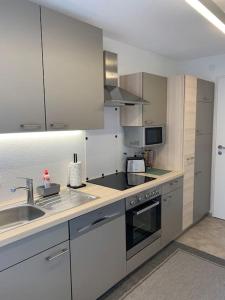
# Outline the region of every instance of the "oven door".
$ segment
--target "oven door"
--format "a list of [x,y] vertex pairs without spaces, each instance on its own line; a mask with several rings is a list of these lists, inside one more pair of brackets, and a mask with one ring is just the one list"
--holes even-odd
[[141,205],[127,211],[126,214],[126,237],[127,259],[130,258],[150,244],[161,236],[161,195]]

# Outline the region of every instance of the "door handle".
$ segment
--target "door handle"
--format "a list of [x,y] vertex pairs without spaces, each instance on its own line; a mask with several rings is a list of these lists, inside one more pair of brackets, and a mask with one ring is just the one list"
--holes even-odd
[[222,145],[218,145],[218,149],[221,150],[225,150],[225,147]]

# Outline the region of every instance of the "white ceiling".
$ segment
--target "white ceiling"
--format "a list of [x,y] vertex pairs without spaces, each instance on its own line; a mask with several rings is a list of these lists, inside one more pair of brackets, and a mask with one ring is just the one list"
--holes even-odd
[[[196,12],[183,0],[32,0],[38,3],[54,8],[67,13],[96,26],[103,28],[105,36],[127,43],[146,50],[150,50],[174,59],[183,60],[215,55],[225,54],[225,35],[222,33]],[[213,0],[219,4],[225,9],[225,0]]]

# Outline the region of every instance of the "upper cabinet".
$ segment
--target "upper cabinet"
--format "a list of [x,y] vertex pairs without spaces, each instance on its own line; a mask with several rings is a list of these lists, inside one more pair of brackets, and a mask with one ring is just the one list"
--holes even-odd
[[103,53],[102,30],[64,15],[39,6],[26,0],[0,0],[0,37],[1,41],[0,54],[0,96],[1,100],[0,121],[0,133],[53,130],[70,130],[103,128],[103,109],[104,105],[103,76]]
[[103,88],[103,53],[102,30],[46,8],[41,8],[41,14],[43,45],[44,78],[45,86],[45,96],[46,110],[47,130],[53,130],[66,129],[70,130],[77,129],[86,129],[103,128],[104,93]]
[[120,77],[120,86],[125,89],[146,100],[150,102],[146,105],[142,105],[126,106],[121,108],[121,126],[144,126],[159,125],[166,124],[167,112],[167,78],[161,76],[145,73],[137,73],[135,74],[125,75]]
[[42,54],[41,45],[40,16],[40,7],[26,0],[0,0],[0,37],[1,41],[0,54],[0,96],[1,100],[0,119],[0,133],[31,131],[40,131],[45,130],[44,95],[43,86]]

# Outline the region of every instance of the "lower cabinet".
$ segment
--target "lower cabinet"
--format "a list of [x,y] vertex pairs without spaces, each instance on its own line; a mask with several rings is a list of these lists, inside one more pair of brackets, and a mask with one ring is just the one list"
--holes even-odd
[[123,215],[116,217],[117,211],[117,207],[112,205],[95,211],[71,221],[71,225],[70,227],[72,239],[71,240],[71,260],[72,288],[73,300],[95,300],[126,276],[126,255],[125,232],[125,216]]
[[183,200],[183,190],[184,189],[180,188],[163,195],[162,200],[162,235],[161,239],[162,241],[162,245],[164,246],[178,237],[182,232],[182,222]]
[[71,300],[70,270],[70,263],[69,242],[67,241],[17,264],[1,272],[0,273],[0,299],[5,300]]

